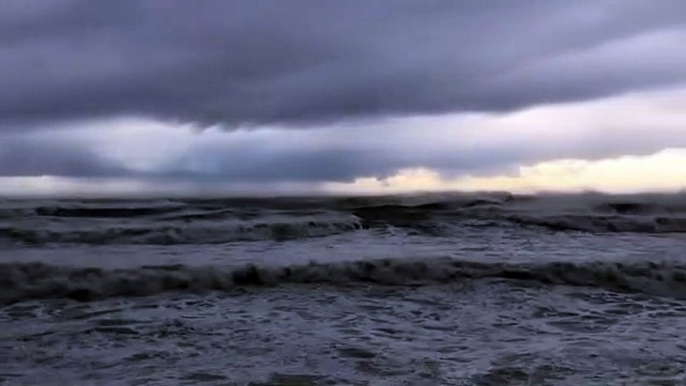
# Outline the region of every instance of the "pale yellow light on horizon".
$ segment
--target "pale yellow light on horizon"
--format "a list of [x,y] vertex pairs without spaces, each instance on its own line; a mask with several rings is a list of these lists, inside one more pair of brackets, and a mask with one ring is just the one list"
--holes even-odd
[[644,156],[629,156],[591,161],[587,160],[570,159],[549,161],[527,166],[520,166],[515,176],[497,176],[493,177],[465,176],[450,179],[442,178],[439,173],[425,168],[405,169],[390,177],[380,179],[371,177],[359,178],[351,183],[330,183],[325,185],[325,191],[350,194],[405,193],[420,191],[442,191],[446,190],[469,191],[484,191],[503,190],[515,192],[532,193],[544,191],[573,192],[592,190],[613,193],[633,193],[653,191],[676,191],[686,188],[686,149],[668,149],[652,155]]

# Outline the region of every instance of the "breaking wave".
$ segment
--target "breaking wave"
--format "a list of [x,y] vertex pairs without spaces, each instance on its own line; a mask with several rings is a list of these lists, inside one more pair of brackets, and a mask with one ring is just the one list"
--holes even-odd
[[415,203],[386,203],[355,207],[350,211],[362,220],[363,225],[371,227],[384,224],[400,227],[417,228],[437,227],[442,224],[485,227],[492,226],[511,226],[544,228],[553,231],[573,231],[595,233],[615,233],[622,232],[645,233],[686,233],[686,198],[682,195],[660,197],[644,196],[617,197],[609,196],[519,196],[502,194],[479,197],[471,197]]
[[183,209],[178,206],[148,206],[150,207],[140,206],[129,207],[123,206],[57,206],[39,206],[34,209],[36,215],[40,216],[61,217],[84,218],[126,218],[151,216],[175,212]]
[[112,297],[143,296],[173,291],[231,291],[248,286],[258,287],[291,284],[318,284],[341,285],[369,284],[399,286],[429,285],[487,279],[515,280],[544,285],[561,285],[595,287],[616,291],[633,292],[686,298],[686,266],[668,263],[618,263],[610,262],[517,264],[513,263],[482,263],[445,259],[422,260],[415,259],[395,260],[390,259],[278,267],[250,265],[238,268],[218,267],[194,267],[181,265],[161,266],[145,266],[134,269],[107,270],[96,268],[80,268],[56,266],[39,263],[8,263],[0,265],[0,303],[12,303],[31,299],[64,298],[86,301]]
[[583,195],[571,196],[557,195],[527,196],[504,193],[487,194],[463,194],[346,198],[205,199],[171,200],[60,200],[45,202],[27,200],[0,202],[0,243],[17,243],[25,245],[41,245],[54,243],[171,245],[178,244],[214,244],[238,241],[290,240],[333,235],[365,229],[381,229],[398,228],[429,236],[451,237],[457,227],[509,227],[541,229],[556,232],[615,233],[686,233],[686,195],[643,195],[631,196]]
[[328,236],[361,229],[362,225],[354,218],[335,220],[327,220],[313,218],[300,221],[242,222],[192,225],[184,224],[155,224],[151,226],[112,226],[99,229],[42,229],[11,227],[0,227],[0,240],[29,245],[42,245],[54,243],[65,243],[99,245],[118,244],[174,245],[181,244],[219,244],[240,241],[281,241],[297,239]]
[[626,216],[578,215],[561,215],[543,216],[521,215],[502,216],[502,220],[524,226],[534,226],[546,228],[555,231],[575,231],[595,233],[617,233],[621,232],[644,233],[686,233],[686,217],[652,216]]

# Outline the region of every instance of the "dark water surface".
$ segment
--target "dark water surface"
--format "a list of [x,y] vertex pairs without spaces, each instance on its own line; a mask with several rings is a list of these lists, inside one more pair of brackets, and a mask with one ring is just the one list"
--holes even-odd
[[0,385],[269,384],[324,385],[686,385],[686,198],[682,195],[604,196],[522,196],[491,194],[356,198],[101,200],[0,200]]

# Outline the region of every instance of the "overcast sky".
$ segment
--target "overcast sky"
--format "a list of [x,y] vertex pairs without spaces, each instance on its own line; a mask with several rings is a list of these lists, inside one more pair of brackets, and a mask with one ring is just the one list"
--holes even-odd
[[0,14],[0,194],[94,194],[179,191],[294,192],[368,192],[446,189],[553,190],[557,189],[644,190],[680,189],[686,186],[686,2],[682,0],[496,0],[470,1],[434,0],[147,0],[4,0]]

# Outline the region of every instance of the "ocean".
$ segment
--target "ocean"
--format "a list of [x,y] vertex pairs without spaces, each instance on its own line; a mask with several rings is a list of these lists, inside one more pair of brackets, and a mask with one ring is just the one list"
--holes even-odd
[[0,385],[634,385],[686,385],[686,194],[615,196],[591,193],[576,195],[483,194],[431,194],[381,197],[99,199],[0,199]]

